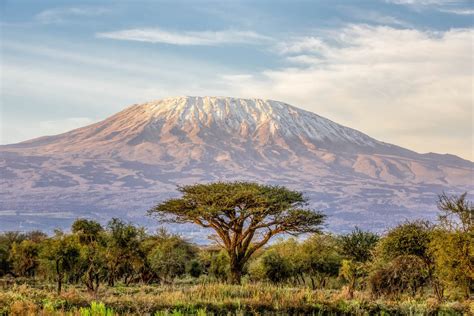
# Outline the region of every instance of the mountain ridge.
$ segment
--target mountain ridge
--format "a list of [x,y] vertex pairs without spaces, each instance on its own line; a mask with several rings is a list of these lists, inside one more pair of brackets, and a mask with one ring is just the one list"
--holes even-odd
[[[336,229],[347,229],[347,219],[359,214],[361,218],[350,220],[355,224],[379,229],[386,220],[385,212],[388,208],[393,212],[388,216],[391,221],[420,214],[417,208],[428,208],[433,216],[436,196],[444,190],[467,191],[472,193],[474,163],[452,155],[422,154],[394,145],[382,142],[354,129],[346,127],[311,112],[274,100],[209,97],[175,97],[133,105],[102,121],[58,135],[42,137],[16,144],[0,146],[0,171],[4,179],[1,183],[0,218],[3,210],[35,211],[40,206],[59,210],[70,209],[73,215],[90,214],[92,209],[105,209],[102,214],[95,211],[93,216],[105,216],[114,209],[125,217],[143,216],[145,210],[162,197],[175,194],[175,185],[221,180],[250,180],[284,185],[307,192],[315,205],[332,214]],[[363,214],[371,211],[372,218]]]
[[217,96],[219,97],[213,97],[205,96],[207,97],[187,96],[178,96],[176,97],[170,97],[163,99],[155,100],[141,104],[134,104],[115,114],[105,119],[95,123],[66,132],[60,134],[43,136],[13,144],[8,144],[0,145],[0,147],[9,148],[17,148],[30,146],[37,142],[43,145],[43,141],[47,140],[54,141],[54,138],[93,126],[98,125],[119,115],[135,108],[139,108],[148,105],[152,105],[166,101],[186,99],[197,99],[201,98],[233,100],[253,101],[268,102],[276,104],[281,104],[300,112],[304,112],[346,129],[363,135],[375,142],[402,149],[414,154],[427,156],[434,155],[449,157],[453,159],[458,159],[463,161],[473,163],[469,160],[452,154],[444,154],[431,152],[427,153],[421,153],[382,141],[373,138],[364,133],[352,128],[340,124],[307,110],[301,109],[284,102],[277,101],[270,99],[243,98],[225,97]]

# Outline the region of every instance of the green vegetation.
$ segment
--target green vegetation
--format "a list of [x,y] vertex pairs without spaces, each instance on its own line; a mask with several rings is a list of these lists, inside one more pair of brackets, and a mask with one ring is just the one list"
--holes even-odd
[[[290,314],[299,315],[339,315],[343,314],[364,315],[420,315],[425,314],[438,315],[468,315],[471,307],[469,301],[459,302],[441,302],[428,298],[412,298],[399,301],[378,299],[374,300],[368,293],[356,291],[353,299],[349,300],[337,290],[313,290],[309,288],[277,285],[269,283],[246,283],[240,285],[213,283],[160,285],[140,285],[105,287],[99,289],[97,297],[93,297],[82,287],[65,286],[62,294],[58,296],[52,287],[45,285],[19,285],[0,292],[0,313],[7,311],[12,315],[36,315],[42,312],[46,315],[60,315],[68,311],[73,315],[84,315],[79,312],[87,310],[94,315],[107,315],[103,313],[94,314],[93,311],[106,309],[114,314],[161,315],[177,313],[184,315],[203,315],[204,310],[207,314],[227,315],[228,313],[240,315],[272,313],[282,315]],[[100,301],[101,305],[92,304]]]
[[[105,226],[87,219],[79,219],[74,222],[69,233],[57,231],[51,237],[39,232],[20,233],[12,232],[0,233],[0,315],[107,315],[128,314],[151,315],[261,314],[338,315],[342,314],[365,315],[369,314],[380,315],[405,314],[410,315],[466,315],[474,313],[472,294],[474,287],[474,208],[465,196],[440,196],[438,204],[441,213],[438,223],[416,221],[401,223],[382,236],[356,229],[351,233],[342,236],[319,232],[324,216],[304,209],[305,201],[301,194],[284,188],[239,182],[181,187],[182,198],[165,201],[150,212],[173,222],[195,222],[202,226],[209,226],[217,233],[215,245],[198,246],[180,236],[171,234],[162,229],[152,235],[141,228],[114,218]],[[267,244],[273,236],[284,232],[296,234],[307,233],[301,238],[283,238]]]

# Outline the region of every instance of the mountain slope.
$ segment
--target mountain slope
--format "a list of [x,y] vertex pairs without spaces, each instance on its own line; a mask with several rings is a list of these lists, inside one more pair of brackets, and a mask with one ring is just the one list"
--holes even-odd
[[330,213],[331,228],[340,230],[349,229],[356,224],[377,229],[406,217],[433,216],[435,196],[443,190],[473,191],[473,163],[451,155],[421,154],[393,145],[381,142],[353,129],[338,124],[315,114],[280,102],[268,100],[207,97],[177,97],[132,106],[103,121],[59,135],[44,137],[12,145],[0,146],[0,171],[1,175],[0,216],[15,226],[20,224],[26,227],[43,224],[49,228],[53,221],[43,214],[47,210],[54,217],[65,222],[78,215],[89,215],[105,219],[114,215],[136,217],[141,220],[146,209],[161,199],[175,193],[175,185],[205,181],[245,179],[286,185],[306,192],[317,207]]

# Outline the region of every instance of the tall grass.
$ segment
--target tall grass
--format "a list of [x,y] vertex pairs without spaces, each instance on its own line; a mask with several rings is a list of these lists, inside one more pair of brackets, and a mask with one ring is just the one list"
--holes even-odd
[[322,290],[315,291],[305,288],[299,288],[261,283],[241,285],[215,284],[152,286],[141,286],[102,288],[97,295],[91,295],[81,288],[68,286],[61,295],[57,295],[47,287],[26,285],[15,285],[9,289],[0,292],[0,315],[61,315],[106,316],[127,314],[142,315],[243,315],[251,314],[270,315],[284,315],[288,314],[299,315],[468,315],[474,312],[474,301],[467,301],[462,303],[450,302],[440,304],[431,298],[420,298],[401,301],[373,300],[364,293],[356,293],[355,298],[347,301],[338,291]]

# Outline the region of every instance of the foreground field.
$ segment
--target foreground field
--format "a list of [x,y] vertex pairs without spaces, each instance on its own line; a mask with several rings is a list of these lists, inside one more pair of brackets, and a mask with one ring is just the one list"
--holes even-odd
[[[466,199],[466,194],[459,196],[440,195],[438,205],[441,212],[438,223],[419,221],[401,223],[382,236],[356,228],[349,234],[335,235],[318,231],[324,216],[298,207],[304,200],[300,192],[293,192],[281,187],[266,187],[252,183],[218,183],[185,187],[192,194],[205,201],[189,203],[194,197],[170,200],[155,210],[175,210],[180,217],[188,214],[205,217],[194,219],[200,223],[217,216],[212,225],[218,234],[212,237],[216,244],[199,246],[180,236],[171,234],[162,229],[154,233],[114,218],[105,226],[89,219],[76,219],[68,232],[56,231],[52,237],[38,231],[24,233],[7,232],[0,235],[0,313],[10,315],[115,315],[122,314],[145,315],[244,315],[248,314],[291,315],[474,315],[473,293],[474,289],[474,205]],[[283,238],[267,245],[271,237],[285,230],[289,233],[304,233],[306,238]],[[214,194],[216,204],[206,210],[188,210],[189,205],[207,205],[210,193]],[[262,212],[280,210],[264,221]],[[234,194],[235,201],[229,203],[229,192]],[[242,210],[243,205],[251,205],[251,209]],[[242,212],[238,220],[235,210]]]
[[95,296],[80,288],[74,287],[67,287],[60,296],[56,294],[53,285],[13,285],[0,291],[0,315],[120,315],[124,314],[145,315],[243,315],[251,314],[272,315],[425,315],[472,315],[474,311],[474,302],[470,300],[462,302],[447,302],[439,304],[432,298],[409,299],[400,301],[374,300],[362,293],[355,293],[354,299],[348,301],[338,292],[327,290],[314,290],[284,286],[276,286],[264,283],[233,285],[216,283],[209,284],[162,286],[118,286],[100,289]]

